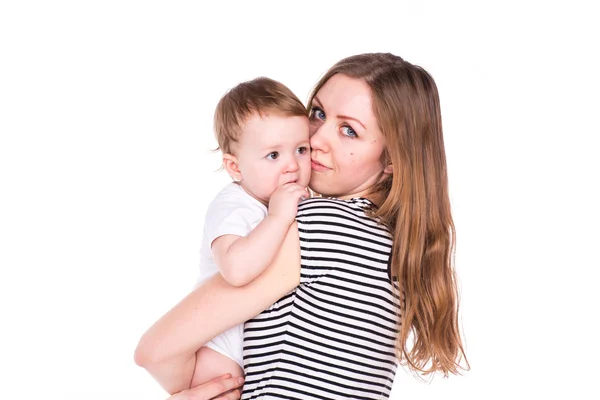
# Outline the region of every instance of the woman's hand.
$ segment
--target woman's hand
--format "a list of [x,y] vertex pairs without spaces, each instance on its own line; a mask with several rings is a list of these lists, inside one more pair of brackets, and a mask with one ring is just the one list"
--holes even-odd
[[220,377],[218,377],[206,383],[190,389],[184,390],[171,396],[166,400],[235,400],[241,398],[241,390],[239,389],[243,383],[243,378],[232,378],[230,374],[227,374]]

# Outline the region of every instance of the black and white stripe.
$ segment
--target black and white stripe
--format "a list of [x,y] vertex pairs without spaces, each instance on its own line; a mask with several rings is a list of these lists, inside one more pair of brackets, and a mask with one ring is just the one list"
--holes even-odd
[[396,368],[396,358],[394,352],[398,301],[389,279],[388,263],[392,246],[391,236],[384,226],[365,214],[371,203],[365,199],[342,200],[315,198],[300,203],[297,217],[301,249],[301,285],[255,318],[245,323],[244,338],[244,356],[246,379],[242,399],[389,399]]

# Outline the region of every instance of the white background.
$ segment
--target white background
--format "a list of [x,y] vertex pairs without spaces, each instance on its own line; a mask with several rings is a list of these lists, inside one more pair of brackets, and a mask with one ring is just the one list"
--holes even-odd
[[141,333],[190,289],[196,277],[202,224],[207,203],[228,179],[218,171],[220,157],[213,153],[212,114],[220,95],[240,81],[264,75],[284,82],[305,102],[311,87],[333,62],[355,53],[389,51],[426,68],[437,81],[441,97],[453,209],[458,234],[457,265],[462,293],[461,318],[471,370],[463,376],[420,383],[401,369],[394,384],[393,399],[536,398],[598,398],[598,323],[599,162],[598,156],[600,72],[598,13],[592,11],[591,1],[373,1],[338,1],[252,2],[62,1],[46,2],[4,1],[0,12],[0,398],[89,399],[165,399],[161,388],[133,362],[133,352]]

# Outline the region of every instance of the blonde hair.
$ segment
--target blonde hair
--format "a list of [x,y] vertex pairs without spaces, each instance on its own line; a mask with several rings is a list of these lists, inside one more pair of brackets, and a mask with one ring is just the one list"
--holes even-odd
[[244,123],[252,114],[257,113],[262,116],[269,113],[274,113],[286,116],[307,116],[306,108],[293,92],[283,84],[272,79],[264,77],[260,77],[239,84],[225,94],[220,100],[216,108],[214,116],[214,131],[219,147],[215,150],[220,150],[224,153],[232,153],[232,144],[239,142]]
[[[379,205],[372,215],[379,218],[389,227],[394,239],[390,265],[392,278],[397,279],[401,293],[396,350],[399,360],[412,371],[426,374],[440,372],[444,375],[459,373],[459,369],[470,369],[464,352],[458,322],[459,297],[455,272],[453,267],[455,244],[455,229],[450,208],[446,161],[438,93],[434,80],[424,69],[389,53],[374,53],[352,56],[340,61],[327,71],[314,88],[309,100],[309,107],[320,88],[336,73],[363,80],[371,87],[373,99],[373,110],[386,141],[386,146],[381,158],[382,166],[392,164],[394,172],[370,190],[370,197]],[[467,368],[460,366],[463,357]],[[407,343],[412,338],[412,347]]]

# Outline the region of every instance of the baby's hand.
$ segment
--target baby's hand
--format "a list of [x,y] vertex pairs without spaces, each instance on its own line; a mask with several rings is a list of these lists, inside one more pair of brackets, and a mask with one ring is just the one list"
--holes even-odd
[[303,187],[295,183],[287,183],[277,188],[271,196],[269,203],[269,215],[276,216],[291,224],[296,217],[298,204],[301,199],[309,197],[308,191]]

